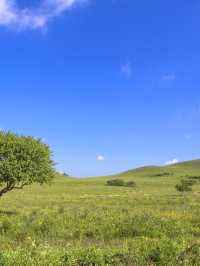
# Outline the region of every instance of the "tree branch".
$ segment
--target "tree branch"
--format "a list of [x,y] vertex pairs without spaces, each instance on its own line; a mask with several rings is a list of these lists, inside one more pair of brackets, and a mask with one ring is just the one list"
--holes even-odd
[[0,190],[0,196],[1,198],[3,194],[7,193],[7,192],[12,190],[14,188],[15,184],[16,183],[8,182],[7,182],[5,187]]
[[5,187],[3,187],[0,191],[0,197],[4,196],[2,195],[14,189],[23,189],[24,186],[29,185],[29,182],[23,183],[19,186],[14,186],[17,184],[14,182],[7,182]]
[[29,185],[29,183],[23,183],[19,186],[14,186],[13,189],[23,189],[24,186]]

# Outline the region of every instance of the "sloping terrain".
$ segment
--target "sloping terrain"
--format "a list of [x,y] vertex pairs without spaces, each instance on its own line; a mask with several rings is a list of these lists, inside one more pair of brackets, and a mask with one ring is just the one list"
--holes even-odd
[[130,170],[118,174],[118,176],[127,177],[135,176],[148,177],[148,176],[151,177],[166,175],[166,176],[175,175],[183,175],[187,174],[189,175],[196,174],[200,174],[200,160],[191,160],[193,161],[189,161],[181,162],[176,164],[165,166],[146,166]]
[[[51,186],[41,186],[35,185],[22,190],[9,192],[0,200],[0,265],[11,266],[23,266],[27,265],[36,266],[58,265],[67,266],[85,266],[89,265],[102,266],[117,265],[121,266],[178,265],[200,265],[200,243],[199,239],[200,233],[199,223],[200,217],[199,205],[200,199],[200,183],[195,184],[192,192],[180,193],[174,187],[184,175],[200,175],[200,160],[196,160],[163,167],[150,166],[136,169],[112,176],[83,179],[71,178],[58,175],[54,182]],[[114,178],[136,181],[136,187],[112,187],[106,185],[106,181]]]

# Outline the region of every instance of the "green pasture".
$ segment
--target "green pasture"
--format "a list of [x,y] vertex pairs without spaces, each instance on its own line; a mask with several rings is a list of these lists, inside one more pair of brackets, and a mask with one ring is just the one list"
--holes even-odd
[[[109,177],[98,177],[82,179],[62,176],[58,175],[51,186],[43,186],[35,185],[7,193],[0,201],[0,265],[26,266],[37,265],[73,265],[77,266],[96,265],[192,265],[200,265],[200,183],[194,184],[192,192],[182,193],[176,191],[175,186],[183,177],[200,175],[200,160],[163,167],[150,166],[132,170]],[[106,186],[106,180],[116,178],[136,182],[136,187],[122,187]]]

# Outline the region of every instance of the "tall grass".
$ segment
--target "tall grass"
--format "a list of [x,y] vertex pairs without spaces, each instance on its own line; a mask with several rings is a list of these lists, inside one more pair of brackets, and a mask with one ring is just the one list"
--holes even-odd
[[75,265],[79,266],[90,265],[169,265],[200,265],[200,229],[199,225],[200,217],[199,203],[200,199],[200,187],[198,182],[194,187],[193,192],[181,194],[175,190],[175,186],[181,179],[183,173],[176,173],[170,176],[164,175],[147,176],[145,167],[145,173],[139,175],[131,173],[123,177],[125,181],[135,181],[137,186],[133,188],[126,187],[104,186],[109,177],[81,180],[59,177],[51,187],[46,187],[33,186],[22,191],[8,193],[0,202],[0,265],[17,266],[30,265]]

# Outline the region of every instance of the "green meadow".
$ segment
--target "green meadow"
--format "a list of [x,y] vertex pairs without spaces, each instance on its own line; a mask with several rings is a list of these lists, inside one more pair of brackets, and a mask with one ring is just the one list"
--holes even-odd
[[[111,265],[200,265],[200,181],[193,185],[191,192],[178,192],[174,186],[179,183],[182,178],[200,175],[200,160],[196,160],[163,167],[150,166],[132,170],[112,176],[81,179],[58,175],[51,186],[46,185],[42,186],[34,185],[5,194],[0,201],[0,265],[18,266],[47,265],[72,265],[76,266]],[[119,186],[107,186],[106,181],[117,178],[126,181],[134,181],[137,185],[133,187]]]

